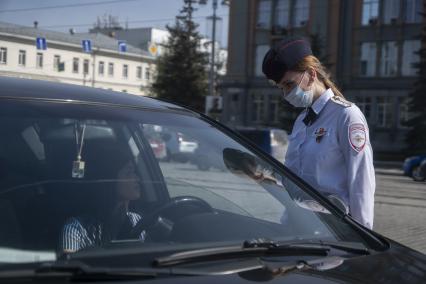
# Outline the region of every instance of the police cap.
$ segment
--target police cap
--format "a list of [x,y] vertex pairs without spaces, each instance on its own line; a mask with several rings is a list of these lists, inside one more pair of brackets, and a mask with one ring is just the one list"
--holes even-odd
[[312,52],[309,41],[301,37],[293,38],[287,38],[281,41],[269,50],[264,57],[262,66],[262,70],[268,79],[272,80],[276,83],[279,83],[282,78],[287,71],[292,69],[305,57],[312,54]]

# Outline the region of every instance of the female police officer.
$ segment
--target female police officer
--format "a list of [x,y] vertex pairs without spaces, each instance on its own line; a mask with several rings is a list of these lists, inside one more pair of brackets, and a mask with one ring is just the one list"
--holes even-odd
[[365,117],[357,106],[345,100],[341,93],[330,79],[326,69],[312,53],[309,42],[302,38],[289,38],[282,41],[268,51],[264,58],[262,69],[267,78],[275,85],[282,90],[284,99],[294,106],[306,108],[295,121],[291,135],[285,161],[286,166],[312,186],[325,194],[338,196],[349,208],[349,212],[353,218],[368,228],[373,228],[374,205],[375,179],[373,164],[373,155],[369,137],[369,131]]

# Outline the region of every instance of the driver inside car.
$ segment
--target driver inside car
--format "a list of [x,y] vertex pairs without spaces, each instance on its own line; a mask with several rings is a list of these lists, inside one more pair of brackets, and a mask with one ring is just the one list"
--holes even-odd
[[[136,172],[135,166],[132,161],[126,161],[116,175],[117,177],[113,183],[101,183],[101,187],[102,196],[97,196],[92,212],[92,216],[78,216],[69,218],[63,227],[60,245],[63,253],[70,253],[78,251],[85,248],[92,247],[101,246],[115,240],[131,239],[130,233],[132,230],[141,219],[140,215],[134,212],[129,212],[129,202],[140,198],[140,191],[139,178]],[[117,168],[117,163],[121,163],[114,158],[114,163],[106,163],[106,167],[110,167],[114,164],[112,167]],[[141,241],[145,241],[145,233],[143,230],[137,238]],[[92,185],[96,187],[96,183]]]

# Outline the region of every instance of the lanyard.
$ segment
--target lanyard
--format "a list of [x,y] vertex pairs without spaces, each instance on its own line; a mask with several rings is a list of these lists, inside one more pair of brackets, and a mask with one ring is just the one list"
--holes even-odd
[[72,176],[73,178],[77,178],[79,179],[84,178],[85,170],[85,162],[81,161],[81,157],[84,141],[84,137],[86,126],[84,123],[82,127],[81,126],[78,122],[74,125],[76,144],[76,148],[77,160],[73,162],[72,172]]
[[81,155],[83,147],[84,142],[84,138],[86,126],[84,123],[82,129],[79,123],[78,125],[76,122],[75,127],[75,134],[77,151],[77,161],[80,161],[81,159]]

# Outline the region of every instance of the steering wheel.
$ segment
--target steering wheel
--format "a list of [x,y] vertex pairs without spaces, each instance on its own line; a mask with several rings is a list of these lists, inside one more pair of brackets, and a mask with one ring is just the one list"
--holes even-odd
[[[136,238],[144,231],[146,231],[148,236],[150,235],[149,232],[156,224],[161,223],[167,227],[167,220],[177,221],[182,218],[193,214],[200,213],[208,213],[214,212],[214,209],[204,200],[194,196],[179,196],[170,199],[169,201],[151,213],[143,217],[136,225],[132,230],[130,234],[132,237]],[[169,231],[172,229],[170,227]]]

